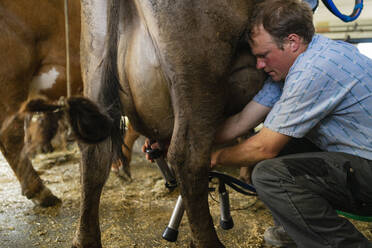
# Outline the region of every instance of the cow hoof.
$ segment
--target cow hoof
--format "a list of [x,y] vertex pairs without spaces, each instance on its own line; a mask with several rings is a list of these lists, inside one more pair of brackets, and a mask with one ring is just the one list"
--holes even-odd
[[[83,247],[92,248],[96,248],[96,246],[89,246],[91,245],[86,246],[82,246],[78,245],[80,246],[72,245],[71,248],[85,248]],[[102,248],[102,246],[98,246],[97,248]]]
[[[95,248],[95,246],[80,246],[72,245],[71,248],[85,248],[83,247],[91,248]],[[98,246],[100,247],[96,247],[98,248],[102,248],[102,246]]]
[[190,240],[189,248],[196,248],[195,244],[191,241]]
[[42,191],[35,195],[31,200],[37,205],[38,205],[42,207],[47,207],[54,206],[61,203],[61,201],[58,197],[54,196],[48,188],[44,187]]
[[122,179],[127,182],[131,182],[132,180],[129,170],[126,170],[124,166],[122,165],[117,166],[112,165],[111,170],[111,171],[121,179]]
[[47,197],[43,199],[43,200],[40,204],[41,207],[49,207],[54,206],[60,204],[61,204],[62,201],[57,197],[53,195],[51,195]]
[[48,145],[44,145],[42,148],[42,153],[45,153],[43,154],[48,153],[52,153],[54,150],[53,146],[50,144],[46,144]]
[[102,248],[102,246],[100,242],[99,242],[95,244],[91,243],[93,242],[88,242],[88,244],[85,244],[83,245],[79,242],[76,241],[79,240],[75,237],[73,240],[71,248]]

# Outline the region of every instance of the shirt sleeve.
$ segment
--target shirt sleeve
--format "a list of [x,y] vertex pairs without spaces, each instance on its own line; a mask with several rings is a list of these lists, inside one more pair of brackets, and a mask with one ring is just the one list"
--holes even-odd
[[268,77],[264,83],[263,87],[256,95],[252,100],[262,105],[270,108],[274,106],[274,105],[279,99],[282,93],[283,83],[284,82],[277,82],[273,81],[271,77]]
[[272,130],[292,137],[299,138],[303,137],[315,126],[321,121],[327,122],[328,114],[332,112],[345,96],[349,89],[330,76],[329,74],[304,71],[298,71],[288,75],[281,98],[274,106],[268,115],[263,125]]

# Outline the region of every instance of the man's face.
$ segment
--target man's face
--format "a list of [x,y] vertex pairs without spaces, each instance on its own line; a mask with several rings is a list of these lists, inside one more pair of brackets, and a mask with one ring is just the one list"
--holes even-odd
[[262,69],[271,76],[274,81],[280,81],[285,79],[287,75],[289,70],[293,63],[295,59],[292,54],[290,48],[290,42],[283,42],[283,49],[280,49],[276,44],[268,32],[260,25],[254,29],[254,31],[251,37],[250,45],[253,53],[257,59],[256,65],[257,69]]

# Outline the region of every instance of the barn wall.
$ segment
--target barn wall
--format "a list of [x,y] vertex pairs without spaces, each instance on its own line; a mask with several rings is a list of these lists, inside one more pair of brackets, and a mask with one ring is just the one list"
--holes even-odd
[[[314,15],[314,23],[317,29],[317,33],[322,33],[327,36],[333,39],[350,40],[356,43],[363,42],[372,42],[372,0],[364,0],[364,7],[361,14],[358,19],[352,22],[346,23],[342,21],[332,14],[325,6],[320,0],[319,6]],[[348,15],[351,14],[354,7],[355,1],[353,0],[333,0],[333,1],[341,13]]]

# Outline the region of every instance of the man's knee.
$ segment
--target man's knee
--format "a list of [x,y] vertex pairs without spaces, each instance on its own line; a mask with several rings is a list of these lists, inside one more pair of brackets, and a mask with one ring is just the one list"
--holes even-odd
[[270,165],[266,162],[267,160],[263,161],[262,161],[257,164],[256,165],[253,170],[252,172],[251,179],[254,186],[259,185],[261,181],[262,181],[265,176],[267,170],[268,169],[264,168]]
[[257,188],[259,188],[265,185],[266,187],[270,185],[276,186],[274,185],[280,182],[279,177],[281,164],[280,166],[278,159],[268,159],[270,160],[265,160],[258,163],[255,167],[252,173],[252,181],[253,185]]
[[267,160],[262,161],[256,165],[252,173],[252,182],[254,186],[258,191],[262,191],[267,190],[283,187],[283,184],[288,183],[288,182],[292,184],[294,181],[294,179],[283,160],[279,157],[280,158],[275,158]]

